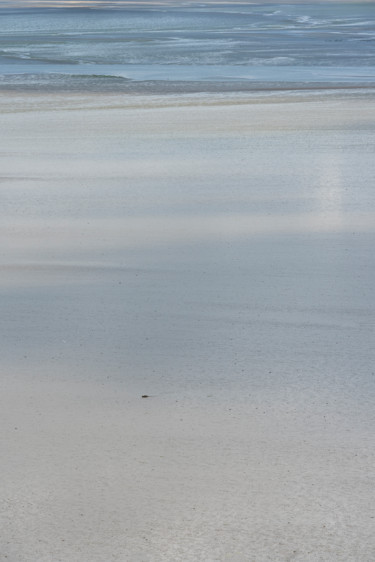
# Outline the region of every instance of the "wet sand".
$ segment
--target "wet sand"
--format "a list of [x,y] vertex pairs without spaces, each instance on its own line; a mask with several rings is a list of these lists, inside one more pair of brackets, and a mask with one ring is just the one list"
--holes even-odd
[[374,557],[374,316],[375,230],[374,179],[375,104],[370,96],[313,96],[250,100],[245,95],[146,97],[18,94],[1,96],[0,314],[2,406],[0,416],[2,440],[1,519],[2,557],[13,562],[194,561],[372,561]]

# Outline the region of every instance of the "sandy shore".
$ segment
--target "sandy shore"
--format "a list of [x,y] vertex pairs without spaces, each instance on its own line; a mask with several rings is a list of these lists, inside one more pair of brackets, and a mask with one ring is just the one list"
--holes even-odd
[[374,434],[374,373],[375,231],[374,178],[375,104],[369,95],[355,96],[252,100],[244,96],[143,97],[16,94],[1,96],[0,183],[0,314],[2,407],[0,413],[2,463],[1,494],[1,559],[14,562],[195,561],[323,561],[369,562],[375,559]]

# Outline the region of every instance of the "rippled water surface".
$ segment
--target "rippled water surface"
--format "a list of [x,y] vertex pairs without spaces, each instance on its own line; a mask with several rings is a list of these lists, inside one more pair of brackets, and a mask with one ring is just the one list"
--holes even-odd
[[203,82],[219,89],[231,84],[234,89],[244,87],[296,85],[303,86],[315,84],[333,86],[344,85],[371,85],[375,83],[375,9],[373,3],[353,4],[334,3],[289,5],[285,4],[200,4],[177,7],[162,5],[135,6],[121,4],[114,8],[28,8],[1,3],[0,11],[0,86],[63,85],[73,88],[107,87],[116,89],[134,86],[167,88],[176,83],[182,88]]

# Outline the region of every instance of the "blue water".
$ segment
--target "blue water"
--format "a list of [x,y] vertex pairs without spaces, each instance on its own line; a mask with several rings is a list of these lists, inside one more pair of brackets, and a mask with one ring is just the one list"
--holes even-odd
[[119,89],[157,90],[226,89],[289,88],[371,86],[375,85],[375,8],[373,3],[354,4],[330,3],[288,5],[284,4],[194,4],[177,7],[156,4],[140,7],[118,3],[114,8],[93,7],[59,8],[22,7],[14,2],[2,2],[0,6],[0,88],[47,87]]

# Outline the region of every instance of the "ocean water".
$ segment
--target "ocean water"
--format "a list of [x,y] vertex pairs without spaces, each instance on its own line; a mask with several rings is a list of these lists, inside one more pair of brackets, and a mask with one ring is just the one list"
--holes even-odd
[[369,87],[375,85],[375,3],[329,3],[279,4],[221,3],[173,5],[124,3],[80,4],[75,7],[38,6],[25,3],[1,2],[0,7],[0,89],[27,88],[89,90],[184,91],[310,88]]

